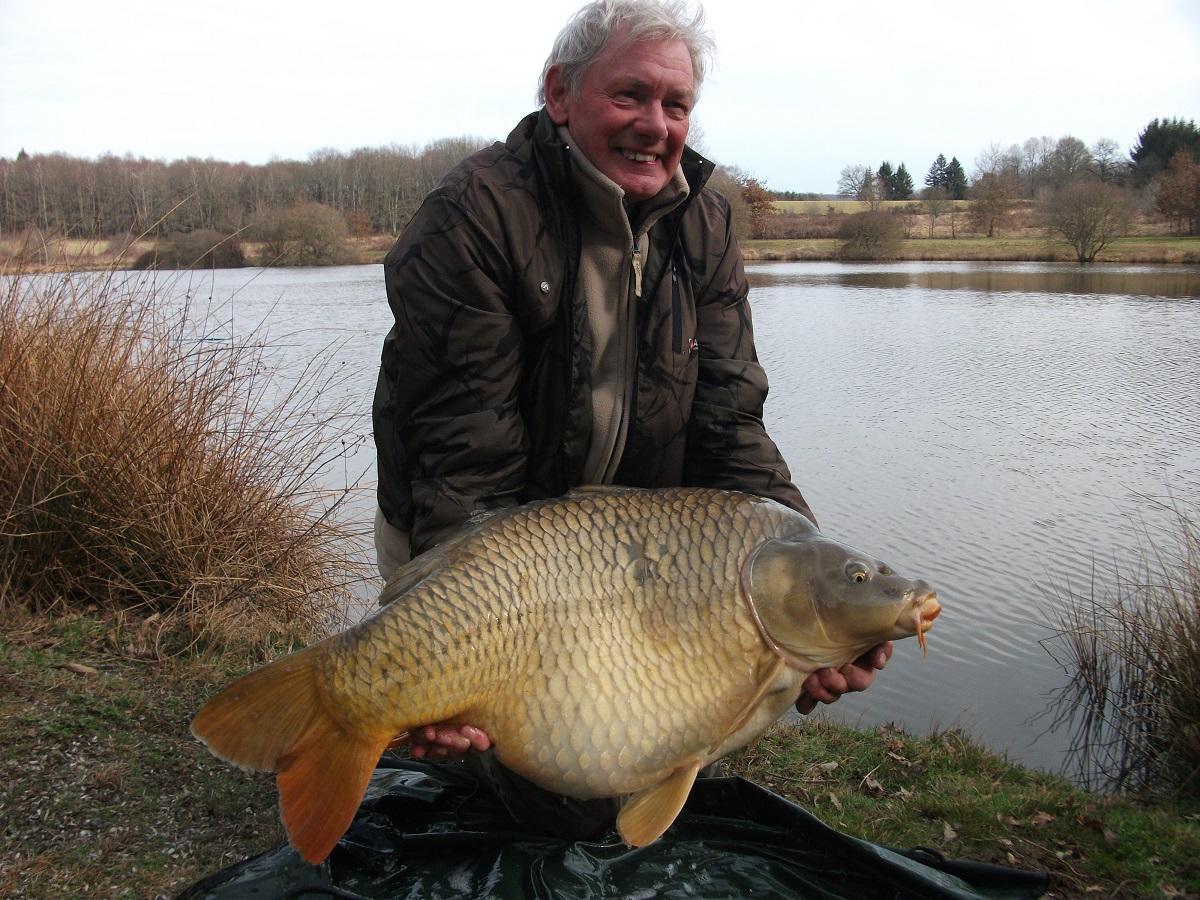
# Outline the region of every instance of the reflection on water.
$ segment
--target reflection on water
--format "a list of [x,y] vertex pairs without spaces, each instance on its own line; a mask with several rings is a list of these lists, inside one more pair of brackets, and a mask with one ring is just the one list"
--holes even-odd
[[[897,721],[914,730],[960,724],[1020,761],[1058,768],[1066,736],[1037,737],[1040,727],[1028,722],[1065,678],[1041,646],[1063,589],[1104,592],[1111,587],[1110,563],[1131,568],[1142,514],[1151,530],[1161,524],[1143,498],[1169,495],[1196,510],[1200,494],[1200,274],[1196,267],[938,263],[887,264],[767,263],[750,266],[758,353],[772,380],[766,420],[826,533],[884,559],[900,572],[926,578],[938,588],[946,608],[930,634],[930,657],[922,661],[914,641],[904,641],[872,690],[834,705],[830,713],[854,723]],[[378,265],[328,269],[223,271],[173,281],[170,293],[213,308],[213,335],[258,333],[273,348],[271,364],[295,374],[322,351],[330,404],[346,403],[353,412],[345,423],[347,454],[324,474],[331,488],[374,476],[369,411],[383,335],[391,324]],[[352,500],[366,531],[374,508],[369,489]]]
[[903,290],[911,288],[950,291],[960,290],[990,293],[1117,294],[1134,296],[1193,297],[1200,295],[1200,270],[1184,267],[1119,266],[1061,266],[998,264],[963,264],[941,263],[954,268],[921,268],[855,269],[847,266],[833,272],[809,271],[788,278],[789,283]]

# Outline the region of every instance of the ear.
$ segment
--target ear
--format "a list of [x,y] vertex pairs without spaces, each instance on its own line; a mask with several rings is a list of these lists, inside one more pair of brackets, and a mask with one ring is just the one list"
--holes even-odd
[[570,93],[569,87],[562,73],[560,66],[553,66],[547,71],[544,87],[547,111],[552,121],[557,125],[566,125],[569,119]]

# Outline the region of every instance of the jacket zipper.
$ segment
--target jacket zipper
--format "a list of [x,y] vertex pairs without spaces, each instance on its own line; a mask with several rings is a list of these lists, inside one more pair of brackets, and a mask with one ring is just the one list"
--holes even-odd
[[641,251],[637,246],[635,237],[635,243],[631,251],[634,280],[634,293],[636,298],[640,299],[642,294],[642,276]]
[[677,272],[674,262],[672,262],[671,269],[672,295],[672,342],[676,353],[681,353],[683,349],[681,297],[679,290]]

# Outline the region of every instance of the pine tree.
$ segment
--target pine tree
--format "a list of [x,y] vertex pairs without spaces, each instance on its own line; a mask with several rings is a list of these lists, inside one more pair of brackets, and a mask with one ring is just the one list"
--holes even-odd
[[947,166],[945,172],[946,179],[943,185],[951,197],[956,200],[963,200],[967,197],[968,183],[964,168],[954,156]]
[[946,187],[946,175],[947,163],[944,154],[939,153],[924,179],[926,186],[931,187]]
[[1171,118],[1160,120],[1156,118],[1139,133],[1136,145],[1130,153],[1134,184],[1138,187],[1149,182],[1160,172],[1164,170],[1169,162],[1179,150],[1186,150],[1195,160],[1200,161],[1200,131],[1194,121]]
[[913,194],[914,185],[911,177],[903,161],[896,170],[893,181],[894,189],[892,199],[901,200],[907,200],[911,198]]
[[894,195],[895,187],[895,174],[889,161],[883,161],[876,172],[877,177],[879,198],[885,200],[891,200],[896,199]]

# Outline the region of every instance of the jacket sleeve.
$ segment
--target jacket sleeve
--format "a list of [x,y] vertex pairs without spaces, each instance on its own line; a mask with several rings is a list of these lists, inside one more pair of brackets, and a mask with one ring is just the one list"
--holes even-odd
[[726,202],[708,205],[712,216],[706,249],[705,274],[711,275],[696,288],[697,337],[699,348],[697,384],[689,421],[684,473],[686,483],[744,491],[777,500],[815,521],[815,517],[792,480],[788,467],[763,424],[763,409],[768,390],[766,374],[757,360],[748,297],[749,288]]
[[410,530],[414,556],[437,543],[463,523],[477,508],[511,505],[523,485],[528,444],[517,398],[522,359],[521,334],[510,307],[511,266],[499,242],[474,215],[442,192],[431,194],[385,260],[385,284],[395,323],[385,340],[373,412],[378,462],[380,508],[395,527]]

